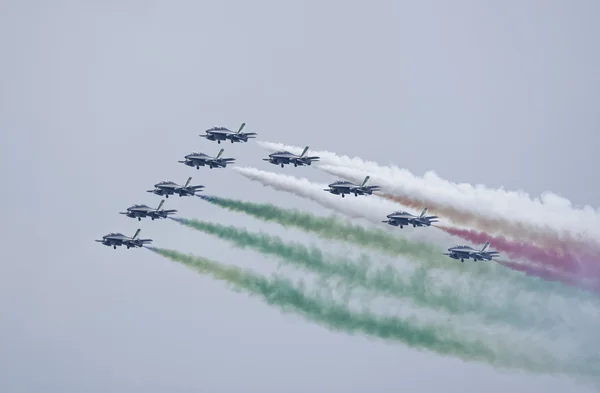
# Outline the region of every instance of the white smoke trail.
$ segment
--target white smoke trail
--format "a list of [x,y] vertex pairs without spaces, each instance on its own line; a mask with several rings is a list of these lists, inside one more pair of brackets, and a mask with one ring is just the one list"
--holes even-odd
[[[382,222],[387,215],[399,208],[399,204],[374,196],[350,196],[342,200],[341,196],[331,194],[324,190],[328,185],[314,183],[304,178],[299,178],[292,176],[270,172],[248,167],[233,167],[232,169],[249,179],[270,187],[296,195],[313,201],[324,207],[343,214],[349,217],[363,219],[376,226],[380,229],[388,229],[397,231],[400,229],[390,227]],[[403,237],[410,241],[437,242],[455,244],[458,239],[432,228],[420,228],[415,231],[406,231],[402,233]]]
[[[366,196],[345,198],[342,202],[340,195],[333,195],[323,190],[328,186],[325,184],[314,183],[305,178],[300,178],[292,176],[265,171],[249,167],[233,167],[232,169],[252,180],[281,191],[285,191],[305,198],[314,201],[322,206],[339,212],[354,218],[359,217],[379,226],[388,214],[398,208],[398,204],[379,198]],[[366,198],[372,199],[365,206]]]
[[[333,175],[354,181],[364,178],[367,174],[371,174],[373,183],[381,186],[383,191],[404,197],[420,200],[423,204],[437,206],[447,213],[448,217],[442,217],[458,224],[473,225],[491,234],[500,234],[520,240],[524,240],[550,247],[559,247],[561,242],[569,242],[573,244],[567,246],[572,249],[575,243],[581,243],[594,244],[598,247],[597,241],[590,238],[595,228],[588,220],[588,225],[580,226],[581,222],[575,222],[573,215],[554,215],[555,222],[551,220],[553,209],[546,206],[541,209],[513,209],[510,200],[504,200],[500,197],[495,197],[500,201],[494,202],[469,194],[452,193],[445,190],[425,189],[411,186],[410,182],[396,179],[388,175],[376,174],[363,170],[338,166],[322,165],[320,169]],[[596,252],[589,247],[581,245],[579,251],[589,256]],[[494,207],[484,211],[486,205],[491,202]],[[498,214],[497,210],[505,210],[506,215]]]
[[[589,206],[579,209],[572,206],[569,200],[548,192],[543,194],[538,198],[531,198],[527,193],[520,191],[510,191],[490,189],[482,185],[460,184],[450,182],[439,177],[433,172],[428,172],[422,177],[415,176],[407,170],[392,166],[382,166],[377,163],[335,154],[327,151],[311,151],[311,155],[321,156],[319,168],[331,174],[344,177],[352,181],[362,181],[365,175],[371,175],[373,185],[378,183],[383,187],[383,191],[419,199],[433,204],[451,206],[456,209],[488,217],[494,220],[515,222],[532,230],[546,232],[550,231],[561,239],[571,240],[569,233],[586,241],[600,237],[600,212]],[[260,147],[271,150],[287,150],[296,154],[300,154],[303,148],[267,142],[259,142]]]

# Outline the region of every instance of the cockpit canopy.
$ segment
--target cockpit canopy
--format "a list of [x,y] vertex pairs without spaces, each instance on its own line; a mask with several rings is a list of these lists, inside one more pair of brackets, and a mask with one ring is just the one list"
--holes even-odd
[[148,208],[148,206],[143,204],[136,204],[131,207],[135,208]]
[[218,126],[214,125],[216,126],[214,126],[210,129],[208,130],[211,131],[218,131],[216,130],[223,131],[229,131],[226,127]]
[[280,151],[276,151],[276,152],[272,154],[286,154],[291,155],[293,154],[288,151],[282,150],[278,150]]
[[339,184],[337,185],[346,184],[353,184],[349,181],[345,180],[338,180],[331,184]]
[[124,236],[124,235],[120,233],[116,233],[112,232],[108,234],[104,237],[119,236]]

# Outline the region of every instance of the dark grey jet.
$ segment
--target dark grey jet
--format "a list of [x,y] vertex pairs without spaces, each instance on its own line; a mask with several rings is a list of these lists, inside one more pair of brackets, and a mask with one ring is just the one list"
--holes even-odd
[[185,161],[177,161],[191,167],[196,167],[197,170],[201,166],[208,166],[212,169],[213,167],[220,168],[224,168],[230,163],[234,162],[236,158],[220,158],[224,150],[225,149],[221,149],[216,157],[211,157],[203,153],[193,152],[185,156]]
[[356,185],[349,181],[344,180],[340,180],[335,182],[328,185],[329,188],[324,190],[336,195],[340,195],[343,197],[347,194],[354,194],[355,196],[362,195],[371,195],[375,191],[379,190],[381,188],[378,186],[366,186],[366,184],[371,177],[367,175],[361,185]]
[[132,206],[127,209],[127,212],[120,212],[120,214],[126,215],[131,218],[137,218],[140,222],[142,218],[147,217],[151,217],[152,220],[163,218],[167,218],[168,216],[177,212],[177,210],[168,210],[160,209],[166,200],[162,199],[159,205],[156,209],[150,208],[149,206],[141,204],[137,204]]
[[471,258],[475,261],[482,260],[491,260],[499,254],[497,251],[486,251],[490,244],[489,240],[484,245],[481,250],[476,250],[469,246],[463,245],[457,245],[448,249],[449,253],[443,253],[453,259],[460,259],[463,263],[465,259]]
[[192,177],[189,177],[186,182],[183,186],[177,184],[171,181],[163,181],[158,183],[154,185],[155,189],[151,190],[147,190],[147,192],[166,197],[167,199],[171,195],[178,194],[180,197],[185,196],[190,196],[195,195],[195,191],[201,191],[200,189],[205,187],[203,185],[189,186]]
[[275,165],[279,165],[283,168],[285,164],[294,164],[295,167],[299,166],[310,165],[312,161],[317,161],[321,158],[317,156],[310,156],[306,157],[305,155],[309,147],[307,145],[299,156],[291,153],[287,151],[278,151],[269,155],[269,157],[262,160],[267,161]]
[[103,236],[102,240],[96,240],[94,241],[99,242],[106,246],[112,246],[115,250],[117,246],[126,245],[127,249],[132,248],[141,247],[145,244],[151,243],[153,239],[140,239],[136,237],[139,235],[140,230],[139,227],[132,238],[131,238],[120,233],[110,233],[104,236]]
[[247,142],[249,138],[255,138],[256,133],[242,133],[243,128],[245,127],[246,123],[242,123],[238,131],[234,132],[224,127],[216,126],[205,131],[205,135],[198,135],[206,139],[208,140],[217,141],[220,145],[221,141],[229,140],[233,143],[238,142]]
[[416,216],[404,211],[397,211],[385,216],[389,219],[381,222],[383,222],[393,226],[398,226],[402,229],[404,225],[412,225],[413,227],[417,227],[430,226],[434,222],[438,222],[437,216],[425,216],[428,209],[425,207],[419,216]]

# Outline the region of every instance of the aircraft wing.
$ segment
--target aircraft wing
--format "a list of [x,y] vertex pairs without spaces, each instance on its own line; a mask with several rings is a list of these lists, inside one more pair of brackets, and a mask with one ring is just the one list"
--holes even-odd
[[414,218],[415,221],[423,224],[427,225],[434,222],[438,222],[438,220],[436,220],[437,216],[431,216],[429,217],[418,217]]
[[472,255],[480,257],[494,257],[499,255],[499,253],[494,251],[495,252],[471,252],[470,255]]
[[123,243],[131,247],[141,247],[145,244],[153,243],[151,242],[154,240],[150,239],[134,239]]
[[222,158],[217,160],[211,161],[214,163],[212,164],[218,165],[224,167],[229,163],[231,163],[235,161],[237,159],[233,158]]
[[192,192],[205,187],[204,185],[196,185],[198,186],[193,186],[179,187],[174,191],[178,192]]
[[220,167],[224,167],[225,165],[223,161],[223,160],[218,159],[214,159],[212,160],[207,160],[207,164]]
[[177,210],[173,209],[169,209],[171,210],[162,210],[159,212],[169,214],[173,214],[177,212]]
[[351,186],[350,189],[355,190],[370,190],[374,191],[375,190],[379,190],[380,188],[380,186]]
[[231,134],[233,137],[240,138],[248,137],[257,135],[257,133],[252,132],[250,133],[245,133],[235,134]]

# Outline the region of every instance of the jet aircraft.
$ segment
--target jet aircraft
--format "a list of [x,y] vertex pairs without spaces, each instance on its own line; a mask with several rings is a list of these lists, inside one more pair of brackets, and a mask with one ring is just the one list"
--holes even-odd
[[256,133],[242,133],[243,128],[245,127],[246,123],[242,123],[238,131],[234,132],[224,127],[215,126],[205,131],[206,135],[198,135],[209,140],[214,141],[216,140],[219,144],[225,140],[229,140],[233,143],[238,142],[247,142],[249,138],[255,138]]
[[463,245],[457,245],[448,249],[449,253],[443,253],[453,259],[460,259],[463,263],[465,259],[471,258],[475,261],[482,260],[491,260],[499,254],[497,251],[486,251],[491,243],[489,241],[484,244],[481,250],[476,250],[469,246]]
[[264,161],[267,161],[275,165],[279,165],[283,168],[285,164],[291,164],[293,163],[295,167],[299,166],[310,165],[312,161],[317,161],[321,158],[317,156],[312,156],[304,157],[309,147],[307,145],[299,156],[291,153],[288,151],[278,151],[269,155],[269,158],[265,158]]
[[371,177],[367,175],[361,185],[356,185],[348,181],[342,180],[337,181],[328,185],[329,188],[324,190],[336,195],[341,195],[343,198],[345,194],[352,194],[352,192],[355,196],[362,195],[371,195],[373,191],[379,190],[381,188],[378,186],[366,186],[366,184]]
[[171,181],[163,181],[158,183],[154,185],[155,189],[151,190],[147,190],[147,192],[162,196],[169,197],[169,195],[177,194],[181,197],[195,195],[195,191],[201,191],[200,189],[205,187],[203,185],[193,186],[188,186],[192,178],[193,177],[189,177],[186,182],[185,185],[181,186]]
[[224,150],[225,149],[221,149],[216,157],[211,157],[203,153],[193,152],[185,156],[185,161],[177,161],[191,167],[196,167],[197,170],[201,166],[208,166],[212,169],[214,167],[220,168],[224,168],[230,163],[234,162],[236,158],[220,158]]
[[139,227],[132,238],[131,238],[120,233],[110,233],[104,236],[103,236],[102,240],[96,240],[94,241],[99,242],[106,246],[112,246],[115,250],[118,245],[119,246],[125,245],[128,249],[132,247],[141,247],[145,244],[152,242],[152,239],[140,239],[136,237],[139,235],[140,230]]
[[381,222],[383,222],[393,226],[398,226],[402,229],[404,225],[411,225],[414,227],[430,226],[434,222],[438,222],[437,216],[424,216],[427,212],[427,207],[425,207],[419,216],[416,216],[404,211],[397,211],[385,216],[389,219]]
[[167,210],[161,209],[165,201],[164,198],[156,209],[151,208],[146,205],[141,204],[137,204],[132,206],[127,209],[127,212],[120,212],[120,214],[126,215],[131,218],[138,218],[138,221],[141,221],[141,218],[145,217],[149,217],[153,220],[161,218],[167,218],[169,214],[173,214],[177,212],[177,210]]

